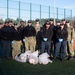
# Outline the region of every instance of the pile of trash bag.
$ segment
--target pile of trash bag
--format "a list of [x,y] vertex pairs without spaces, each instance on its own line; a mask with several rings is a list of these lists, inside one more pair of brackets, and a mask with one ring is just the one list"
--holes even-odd
[[21,53],[20,55],[15,57],[15,60],[19,62],[27,62],[34,65],[35,64],[39,64],[37,63],[41,64],[45,64],[44,65],[49,63],[53,63],[52,62],[49,58],[50,56],[46,53],[41,54],[40,56],[38,51],[33,52],[33,53],[30,51],[26,51],[25,53]]

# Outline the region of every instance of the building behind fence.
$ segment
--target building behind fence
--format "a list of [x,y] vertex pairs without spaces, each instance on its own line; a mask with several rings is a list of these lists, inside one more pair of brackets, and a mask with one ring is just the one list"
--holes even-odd
[[29,3],[22,2],[13,0],[0,0],[0,19],[1,19],[5,20],[6,18],[9,19],[7,18],[15,19],[19,18],[19,21],[20,23],[20,19],[25,20],[30,20],[28,19],[32,20],[36,20],[34,19],[39,18],[41,22],[41,19],[45,19],[54,18],[54,13],[55,15],[55,17],[56,19],[69,18],[71,21],[72,17],[72,10],[57,8],[59,7],[55,8],[55,14],[54,11],[54,7],[48,6],[40,5]]

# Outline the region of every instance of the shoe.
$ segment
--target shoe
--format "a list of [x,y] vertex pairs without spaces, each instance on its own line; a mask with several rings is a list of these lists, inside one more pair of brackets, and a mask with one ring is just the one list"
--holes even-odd
[[1,56],[2,59],[7,59],[7,57],[5,56]]
[[75,57],[72,56],[68,57],[67,61],[68,60],[73,60],[74,58]]
[[53,61],[58,61],[58,59],[56,58],[54,58]]
[[68,58],[68,56],[67,56],[63,59],[67,60]]
[[50,57],[50,60],[53,60],[54,58],[55,57]]
[[59,58],[60,61],[63,61],[65,59],[63,58]]
[[10,59],[12,58],[8,57],[5,59],[12,60]]

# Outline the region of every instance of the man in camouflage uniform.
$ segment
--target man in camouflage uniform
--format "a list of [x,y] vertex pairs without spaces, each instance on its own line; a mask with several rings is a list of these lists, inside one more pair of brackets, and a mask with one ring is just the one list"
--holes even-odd
[[41,28],[40,23],[38,18],[37,20],[36,18],[35,23],[36,35],[36,50],[40,50],[41,44],[40,31],[40,26]]
[[24,28],[23,37],[25,37],[25,45],[26,51],[29,50],[31,50],[33,53],[35,51],[36,43],[36,36],[35,38],[36,34],[36,31],[34,27],[32,25],[32,21],[30,19],[28,22],[28,25]]
[[15,56],[16,56],[20,54],[21,53],[21,49],[20,48],[22,43],[21,40],[20,33],[18,29],[18,24],[16,22],[14,25],[14,31],[13,29],[14,35],[13,33],[14,38],[13,36],[12,46],[12,50],[13,48],[12,53],[12,57],[14,60]]
[[74,30],[72,26],[71,28],[69,21],[66,21],[67,28],[68,32],[67,45],[67,50],[68,54],[67,52],[68,56],[68,60],[71,60],[73,58],[74,54],[74,48],[73,50],[74,43],[73,45],[74,37]]

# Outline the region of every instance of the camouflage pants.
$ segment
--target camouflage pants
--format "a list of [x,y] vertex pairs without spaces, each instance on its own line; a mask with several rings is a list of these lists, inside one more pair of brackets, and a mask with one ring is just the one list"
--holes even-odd
[[25,41],[26,39],[25,43],[26,51],[29,50],[31,50],[33,53],[35,51],[36,43],[36,38],[32,36],[33,37],[25,37]]
[[12,44],[12,50],[13,48],[12,53],[12,54],[13,60],[15,56],[21,53],[20,47],[21,45],[21,41],[14,41],[14,44]]
[[74,49],[73,48],[74,44],[71,44],[69,39],[67,42],[67,45],[66,54],[70,56],[74,56]]

